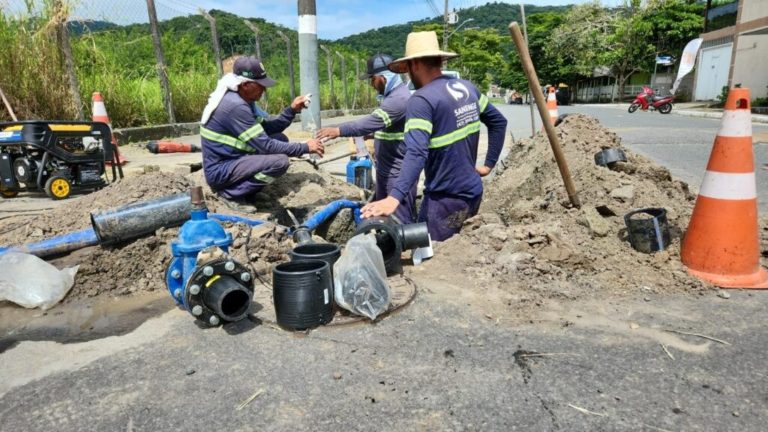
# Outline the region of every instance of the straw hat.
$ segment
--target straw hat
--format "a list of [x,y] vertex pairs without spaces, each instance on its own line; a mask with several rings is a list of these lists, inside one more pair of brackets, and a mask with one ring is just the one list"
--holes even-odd
[[430,57],[440,57],[445,60],[459,56],[458,54],[450,52],[442,51],[439,46],[436,32],[432,31],[426,31],[422,32],[412,32],[408,34],[406,43],[405,56],[394,61],[389,66],[390,70],[397,73],[402,73],[402,66],[405,61],[419,58]]

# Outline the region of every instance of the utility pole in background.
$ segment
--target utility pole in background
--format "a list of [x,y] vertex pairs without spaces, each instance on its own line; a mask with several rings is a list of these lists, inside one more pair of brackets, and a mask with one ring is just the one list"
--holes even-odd
[[316,5],[315,0],[298,0],[299,40],[300,78],[301,91],[302,95],[313,94],[313,101],[307,109],[303,110],[301,117],[303,130],[321,127],[320,110],[320,92],[318,70],[318,54]]
[[166,67],[160,32],[159,28],[154,0],[147,0],[147,6],[150,24],[153,43],[156,57],[156,67],[163,95],[163,100],[168,116],[168,120],[171,124],[176,123],[172,98],[172,94]]
[[216,24],[216,19],[203,9],[199,9],[199,12],[209,23],[211,31],[212,42],[214,51],[215,59],[217,66],[219,77],[223,76],[223,66],[221,56],[220,44],[219,42]]
[[449,0],[445,0],[444,4],[444,8],[443,39],[443,51],[447,51],[448,45],[448,30],[449,8]]
[[[533,96],[529,87],[528,95],[528,99],[530,108],[531,124],[532,130],[531,137],[532,139],[536,132],[535,126],[535,122],[534,105]],[[522,24],[526,46],[528,45],[528,40],[526,20],[524,5],[523,3],[520,3],[521,14]]]
[[291,101],[296,97],[295,84],[295,80],[292,55],[292,50],[290,38],[281,31],[276,29],[276,32],[281,39],[286,43],[286,49],[288,60],[288,71],[291,97]]

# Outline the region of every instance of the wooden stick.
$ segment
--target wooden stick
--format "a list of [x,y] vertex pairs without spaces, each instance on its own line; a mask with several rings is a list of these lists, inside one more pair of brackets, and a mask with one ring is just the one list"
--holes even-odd
[[2,100],[13,121],[18,121],[18,119],[15,114],[12,108],[3,91],[1,87],[0,90],[0,98],[2,98]]
[[576,208],[580,208],[581,204],[563,152],[553,124],[550,119],[546,104],[534,66],[529,53],[528,48],[517,22],[512,22],[509,26],[511,36],[518,50],[523,68],[536,103],[547,135],[551,146],[571,204]]
[[684,335],[699,337],[726,345],[731,345],[729,342],[715,338],[710,336],[694,333],[685,332],[671,329],[667,329],[666,331],[669,332]]
[[609,415],[605,414],[591,411],[577,406],[569,403],[568,406],[576,410],[585,414],[598,416],[601,417],[606,417]]

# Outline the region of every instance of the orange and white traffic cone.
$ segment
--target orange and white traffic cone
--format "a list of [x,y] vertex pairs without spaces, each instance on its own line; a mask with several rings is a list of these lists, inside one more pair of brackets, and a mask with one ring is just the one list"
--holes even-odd
[[[106,123],[110,128],[110,132],[112,129],[111,123],[102,96],[100,92],[94,92],[92,95],[92,121]],[[119,165],[123,165],[129,161],[120,154],[117,141],[113,132],[111,138],[114,147],[115,155]],[[111,164],[113,161],[107,161],[107,164]]]
[[761,289],[768,288],[768,273],[760,264],[760,256],[756,184],[753,159],[750,93],[747,88],[734,88],[729,92],[720,128],[715,140],[705,175],[681,249],[681,258],[691,275],[724,288],[744,288]]
[[550,86],[547,98],[547,107],[549,114],[551,122],[554,126],[559,116],[558,112],[557,103],[554,86]]

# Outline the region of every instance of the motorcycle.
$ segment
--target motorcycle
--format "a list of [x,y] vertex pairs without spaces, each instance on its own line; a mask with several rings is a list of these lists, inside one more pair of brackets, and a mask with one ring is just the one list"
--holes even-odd
[[640,108],[644,111],[657,109],[661,114],[668,114],[672,111],[674,99],[674,95],[664,96],[656,96],[655,91],[648,86],[644,86],[642,92],[638,94],[628,109],[628,113],[633,113]]

